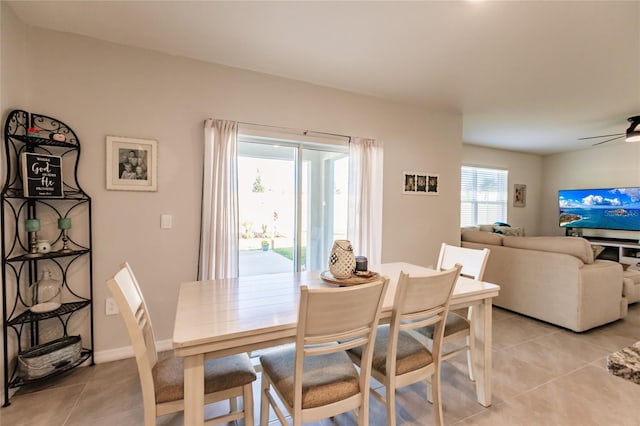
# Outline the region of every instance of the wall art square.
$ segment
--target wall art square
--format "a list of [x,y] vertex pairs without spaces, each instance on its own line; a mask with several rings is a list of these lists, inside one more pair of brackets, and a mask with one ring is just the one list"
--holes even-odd
[[403,194],[426,195],[438,195],[439,191],[439,175],[425,172],[403,172]]
[[525,207],[526,203],[526,185],[522,184],[514,184],[514,191],[513,206],[516,207]]
[[107,136],[106,141],[107,160],[106,167],[107,190],[142,191],[157,191],[157,141],[150,139],[141,139],[112,136]]
[[62,158],[58,156],[36,153],[23,152],[22,155],[22,175],[24,196],[31,198],[61,198],[64,196],[62,170]]

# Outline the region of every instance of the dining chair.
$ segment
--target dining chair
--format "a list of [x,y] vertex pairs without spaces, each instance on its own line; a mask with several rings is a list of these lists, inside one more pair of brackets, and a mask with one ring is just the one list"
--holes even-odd
[[[182,358],[172,356],[158,358],[153,329],[147,306],[137,281],[128,263],[123,263],[116,274],[111,278],[106,283],[116,302],[129,333],[136,359],[142,391],[145,426],[156,425],[156,417],[184,410],[184,374]],[[252,384],[256,379],[256,373],[247,354],[241,354],[205,361],[205,404],[230,399],[230,412],[209,420],[222,423],[244,418],[244,425],[253,425],[253,405]],[[244,409],[238,410],[237,397],[242,397]]]
[[[261,356],[262,374],[260,426],[267,426],[271,406],[282,424],[288,424],[284,414],[277,402],[279,401],[292,418],[294,426],[351,411],[355,412],[359,426],[368,426],[369,397],[371,362],[374,341],[382,305],[389,280],[385,279],[370,283],[347,287],[329,288],[311,288],[301,286],[295,344],[284,346]],[[365,362],[359,374],[345,351],[361,346]]]
[[[465,314],[460,314],[452,311],[448,314],[445,325],[443,344],[444,345],[442,359],[447,360],[461,353],[466,351],[469,379],[474,382],[473,363],[475,351],[474,340],[471,335],[473,330],[472,319],[472,307],[468,307]],[[461,275],[477,280],[482,280],[490,252],[487,248],[481,250],[454,246],[442,243],[436,268],[440,270],[450,269],[457,263],[462,265]],[[430,326],[420,330],[428,339],[433,340],[434,327]],[[451,343],[464,339],[461,347],[459,343]],[[455,349],[449,349],[452,345]]]
[[[371,376],[384,385],[386,397],[374,389],[371,390],[372,395],[387,407],[387,425],[392,426],[396,425],[396,408],[395,399],[396,389],[431,378],[431,390],[428,390],[427,397],[432,397],[435,423],[441,425],[443,418],[440,391],[440,374],[441,346],[445,320],[448,310],[450,298],[461,269],[460,264],[449,270],[426,276],[410,276],[402,271],[398,280],[391,319],[389,324],[379,326],[376,334]],[[435,328],[432,350],[412,331],[432,324]],[[353,362],[362,368],[366,368],[369,362],[359,347],[348,351]]]

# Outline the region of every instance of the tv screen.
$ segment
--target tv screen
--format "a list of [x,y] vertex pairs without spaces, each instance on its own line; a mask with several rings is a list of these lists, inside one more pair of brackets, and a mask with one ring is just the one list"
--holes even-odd
[[581,189],[559,190],[559,226],[567,228],[583,228],[640,231],[640,187],[620,188]]

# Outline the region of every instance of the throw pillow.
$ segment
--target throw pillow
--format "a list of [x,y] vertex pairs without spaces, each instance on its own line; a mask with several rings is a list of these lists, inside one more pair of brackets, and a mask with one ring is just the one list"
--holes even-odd
[[603,252],[605,248],[603,246],[597,245],[591,245],[593,252],[594,259],[597,259],[599,255]]
[[525,236],[524,228],[520,227],[500,226],[495,226],[493,227],[494,231],[494,233],[497,233],[502,234],[506,236]]

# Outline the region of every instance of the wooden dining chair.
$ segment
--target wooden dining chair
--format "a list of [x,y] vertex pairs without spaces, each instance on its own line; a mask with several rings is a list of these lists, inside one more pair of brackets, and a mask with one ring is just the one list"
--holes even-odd
[[[443,350],[442,359],[446,360],[466,351],[469,378],[474,382],[473,361],[475,354],[474,340],[471,335],[473,329],[472,320],[472,307],[468,307],[463,315],[452,311],[448,314],[445,325],[443,345],[447,346]],[[442,243],[437,265],[437,270],[444,270],[449,269],[457,263],[462,265],[461,275],[467,277],[478,280],[482,280],[489,256],[490,250],[486,248],[481,250],[454,246]],[[428,339],[433,340],[434,327],[430,326],[420,330]],[[456,349],[448,349],[451,345]],[[454,343],[458,341],[464,343]]]
[[[396,408],[395,399],[396,389],[431,378],[431,389],[427,395],[432,398],[435,423],[439,425],[443,422],[442,406],[440,395],[440,374],[441,346],[445,319],[448,312],[450,298],[461,269],[460,264],[450,270],[426,276],[410,276],[401,271],[397,286],[391,320],[389,324],[379,326],[375,341],[371,373],[374,378],[384,385],[386,397],[374,389],[371,390],[373,396],[387,406],[387,425],[392,426],[396,424]],[[427,326],[432,325],[435,329],[432,350],[411,331]],[[367,367],[368,361],[359,347],[348,351],[354,363],[363,368]]]
[[[282,424],[289,424],[276,401],[279,400],[292,418],[294,426],[332,416],[353,410],[356,414],[359,425],[367,426],[371,362],[375,334],[384,297],[389,281],[385,279],[370,283],[347,287],[310,289],[306,286],[301,286],[296,339],[295,344],[282,347],[261,356],[262,374],[260,426],[267,426],[270,405]],[[345,351],[360,346],[365,362],[359,374]]]
[[[106,283],[117,304],[130,336],[136,359],[142,391],[145,426],[156,425],[156,417],[184,410],[184,374],[182,358],[171,356],[159,359],[156,349],[153,329],[146,304],[137,281],[128,263],[123,263],[115,276],[109,279]],[[243,418],[245,425],[253,425],[253,405],[252,384],[256,379],[256,373],[247,354],[241,354],[218,359],[208,360],[205,365],[205,404],[230,399],[231,412],[210,420],[222,423]],[[237,397],[243,397],[243,410],[237,410]]]

